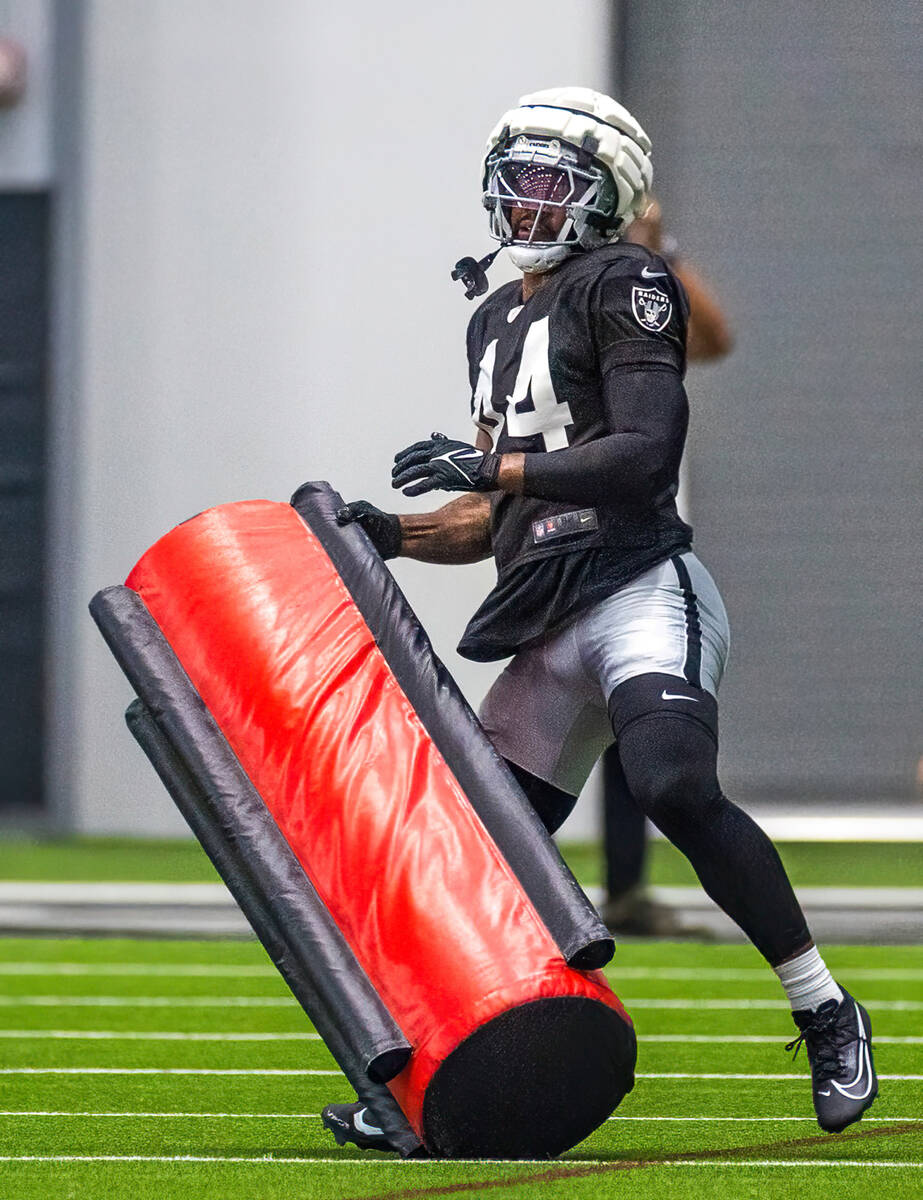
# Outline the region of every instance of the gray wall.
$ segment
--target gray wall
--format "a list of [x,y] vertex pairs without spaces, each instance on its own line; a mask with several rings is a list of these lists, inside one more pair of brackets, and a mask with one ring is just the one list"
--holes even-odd
[[[56,493],[55,625],[51,789],[63,819],[83,830],[181,831],[182,822],[121,723],[130,692],[86,614],[86,601],[101,586],[121,581],[147,546],[177,522],[210,505],[259,496],[284,500],[306,478],[329,478],[344,494],[394,506],[388,472],[393,451],[436,428],[465,435],[469,428],[464,331],[471,307],[448,274],[458,256],[490,248],[479,192],[478,158],[497,116],[526,90],[577,80],[606,88],[608,16],[604,0],[581,0],[568,6],[568,38],[549,37],[561,19],[554,0],[534,0],[527,13],[480,1],[460,6],[410,4],[319,6],[296,0],[90,0],[79,8],[63,0],[61,55],[74,71],[61,136],[62,254]],[[491,567],[435,570],[402,563],[397,574],[443,656],[476,703],[494,670],[462,663],[453,653],[459,630],[491,584]]]
[[733,625],[731,661],[722,696],[724,774],[728,787],[744,797],[768,791],[912,794],[914,772],[923,753],[923,612],[921,444],[921,131],[920,114],[923,8],[906,0],[875,7],[858,0],[816,4],[723,0],[674,4],[636,0],[626,8],[625,96],[654,139],[656,185],[673,227],[691,258],[706,267],[731,312],[739,344],[725,364],[689,376],[694,405],[688,487],[699,549],[723,589]]
[[53,0],[0,0],[0,37],[8,37],[20,45],[26,53],[27,70],[26,87],[23,97],[15,106],[0,111],[0,188],[7,190],[32,190],[46,188],[51,178],[53,129],[52,122],[54,88],[53,41]]
[[[120,722],[130,694],[84,610],[95,589],[123,578],[144,548],[176,522],[211,504],[259,495],[283,500],[303,478],[327,477],[346,495],[393,505],[386,468],[393,449],[437,427],[461,434],[468,428],[462,332],[471,309],[447,274],[457,255],[488,249],[476,174],[483,139],[498,114],[523,91],[570,81],[612,90],[618,77],[609,57],[610,6],[603,0],[535,1],[526,13],[489,4],[318,7],[295,0],[90,0],[58,3],[64,117],[58,128],[59,262],[50,790],[64,821],[84,830],[179,831],[184,827]],[[727,785],[745,797],[769,790],[905,790],[920,753],[919,406],[916,200],[920,134],[909,113],[920,24],[903,1],[868,14],[864,4],[632,3],[620,6],[624,97],[654,137],[657,186],[675,232],[712,277],[733,315],[739,346],[727,363],[695,374],[689,497],[701,552],[725,590],[735,631],[732,661],[722,700]],[[403,562],[396,572],[441,653],[475,703],[494,675],[453,655],[458,631],[491,582],[490,566],[436,570]]]

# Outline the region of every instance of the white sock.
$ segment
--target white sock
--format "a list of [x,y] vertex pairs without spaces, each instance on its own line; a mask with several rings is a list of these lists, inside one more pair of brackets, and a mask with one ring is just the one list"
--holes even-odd
[[831,975],[815,946],[796,957],[773,968],[785,990],[793,1011],[816,1010],[827,1000],[835,999],[838,1003],[842,1002],[843,994]]

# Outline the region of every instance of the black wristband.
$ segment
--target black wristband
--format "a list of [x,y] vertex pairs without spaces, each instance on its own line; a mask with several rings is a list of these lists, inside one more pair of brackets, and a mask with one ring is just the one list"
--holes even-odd
[[376,529],[376,537],[372,539],[382,559],[387,560],[399,556],[402,546],[402,530],[399,516],[395,514],[381,514],[387,519],[382,524],[381,533]]
[[479,464],[477,477],[479,486],[478,490],[496,490],[501,463],[502,455],[487,452]]

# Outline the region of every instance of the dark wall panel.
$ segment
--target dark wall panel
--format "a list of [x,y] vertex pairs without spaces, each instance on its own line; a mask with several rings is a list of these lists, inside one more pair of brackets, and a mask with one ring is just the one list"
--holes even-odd
[[717,284],[737,332],[737,349],[725,363],[691,372],[690,498],[698,548],[724,592],[733,625],[731,661],[722,696],[723,758],[727,784],[743,795],[773,791],[910,795],[923,747],[923,601],[920,543],[923,524],[921,366],[921,127],[918,116],[923,40],[923,8],[906,0],[875,8],[856,0],[807,5],[793,0],[699,0],[685,5],[636,0],[623,6],[624,96],[654,139],[655,187],[681,244]]
[[48,224],[48,200],[44,194],[0,194],[0,812],[11,807],[38,806],[42,803],[43,658],[44,534]]

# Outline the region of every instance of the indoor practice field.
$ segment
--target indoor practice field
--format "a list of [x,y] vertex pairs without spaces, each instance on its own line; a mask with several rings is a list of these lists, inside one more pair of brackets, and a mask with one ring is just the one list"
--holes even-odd
[[865,1120],[843,1135],[823,1135],[813,1120],[804,1052],[793,1062],[783,1049],[793,1030],[775,980],[746,946],[624,942],[608,974],[635,1019],[640,1045],[637,1085],[614,1118],[561,1160],[537,1164],[401,1162],[334,1146],[317,1116],[325,1102],[351,1099],[347,1085],[258,943],[230,942],[8,938],[0,941],[0,1197],[17,1197],[241,1197],[330,1198],[497,1194],[503,1196],[762,1197],[919,1197],[923,1188],[923,947],[828,947],[827,959],[840,979],[864,1000],[874,1021],[882,1093]]

